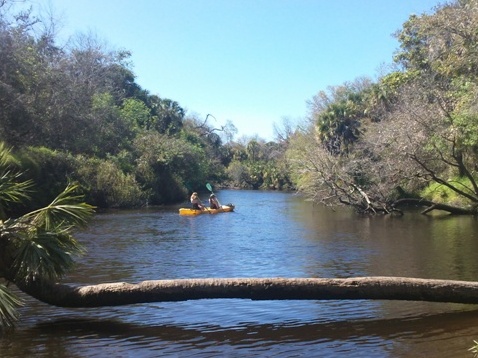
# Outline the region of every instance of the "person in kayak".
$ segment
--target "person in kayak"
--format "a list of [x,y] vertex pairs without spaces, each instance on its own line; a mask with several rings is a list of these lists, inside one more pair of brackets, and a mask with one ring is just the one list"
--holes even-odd
[[215,195],[216,194],[211,194],[209,198],[209,202],[211,210],[212,209],[220,209],[221,207],[218,200]]
[[190,199],[192,206],[193,209],[200,210],[204,210],[204,206],[198,196],[197,192],[193,192]]

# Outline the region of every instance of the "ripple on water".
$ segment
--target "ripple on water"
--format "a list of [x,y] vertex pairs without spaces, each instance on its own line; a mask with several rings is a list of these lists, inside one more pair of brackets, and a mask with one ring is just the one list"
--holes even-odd
[[[476,225],[461,218],[458,225],[451,221],[434,222],[425,219],[369,220],[342,211],[334,213],[310,206],[294,196],[283,193],[248,191],[222,191],[220,201],[236,203],[237,212],[193,218],[179,217],[176,208],[162,208],[98,215],[89,228],[78,233],[78,238],[87,248],[88,254],[79,260],[75,270],[64,281],[77,284],[123,281],[132,282],[154,279],[213,277],[340,277],[384,275],[448,278],[459,279],[478,276]],[[184,357],[269,356],[279,357],[322,356],[406,357],[426,356],[441,357],[462,356],[478,335],[478,310],[457,305],[374,301],[283,301],[207,300],[84,309],[67,309],[50,307],[26,297],[26,306],[21,309],[22,320],[14,335],[5,335],[0,338],[1,357],[143,357],[176,356]]]

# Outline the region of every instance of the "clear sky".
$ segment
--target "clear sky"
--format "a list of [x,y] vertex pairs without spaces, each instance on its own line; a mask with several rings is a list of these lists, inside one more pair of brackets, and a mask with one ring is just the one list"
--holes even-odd
[[60,34],[64,37],[77,33],[93,32],[113,48],[131,50],[137,83],[152,94],[177,101],[190,114],[195,114],[201,119],[212,113],[211,125],[223,125],[228,120],[232,121],[239,131],[238,136],[255,134],[264,139],[273,139],[273,124],[281,124],[284,117],[294,122],[307,116],[307,101],[319,91],[364,76],[375,78],[380,65],[390,63],[399,43],[391,35],[399,29],[412,13],[419,14],[430,11],[442,1],[434,0],[33,0],[43,7],[50,5],[63,24]]

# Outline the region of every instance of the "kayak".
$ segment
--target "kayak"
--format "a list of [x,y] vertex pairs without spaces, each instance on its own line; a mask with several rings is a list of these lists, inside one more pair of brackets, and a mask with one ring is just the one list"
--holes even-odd
[[203,214],[214,214],[228,212],[232,212],[234,209],[234,205],[230,204],[228,205],[222,205],[221,209],[211,209],[206,207],[205,210],[196,209],[188,208],[181,208],[179,209],[179,213],[180,215],[193,216]]

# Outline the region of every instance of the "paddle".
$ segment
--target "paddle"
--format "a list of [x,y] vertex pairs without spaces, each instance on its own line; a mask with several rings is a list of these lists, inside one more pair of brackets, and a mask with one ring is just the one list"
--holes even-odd
[[213,194],[214,194],[212,188],[211,184],[210,183],[206,183],[206,188]]
[[[212,193],[210,194],[214,194],[214,193],[212,189],[212,187],[210,183],[206,183],[206,188]],[[216,196],[217,201],[219,205],[219,209],[222,209],[222,206]]]
[[205,205],[202,205],[202,209],[200,210],[205,211],[207,211],[210,215],[212,213],[209,208]]
[[202,207],[202,211],[207,211],[210,215],[211,213],[211,212],[209,208],[205,205],[201,203]]

